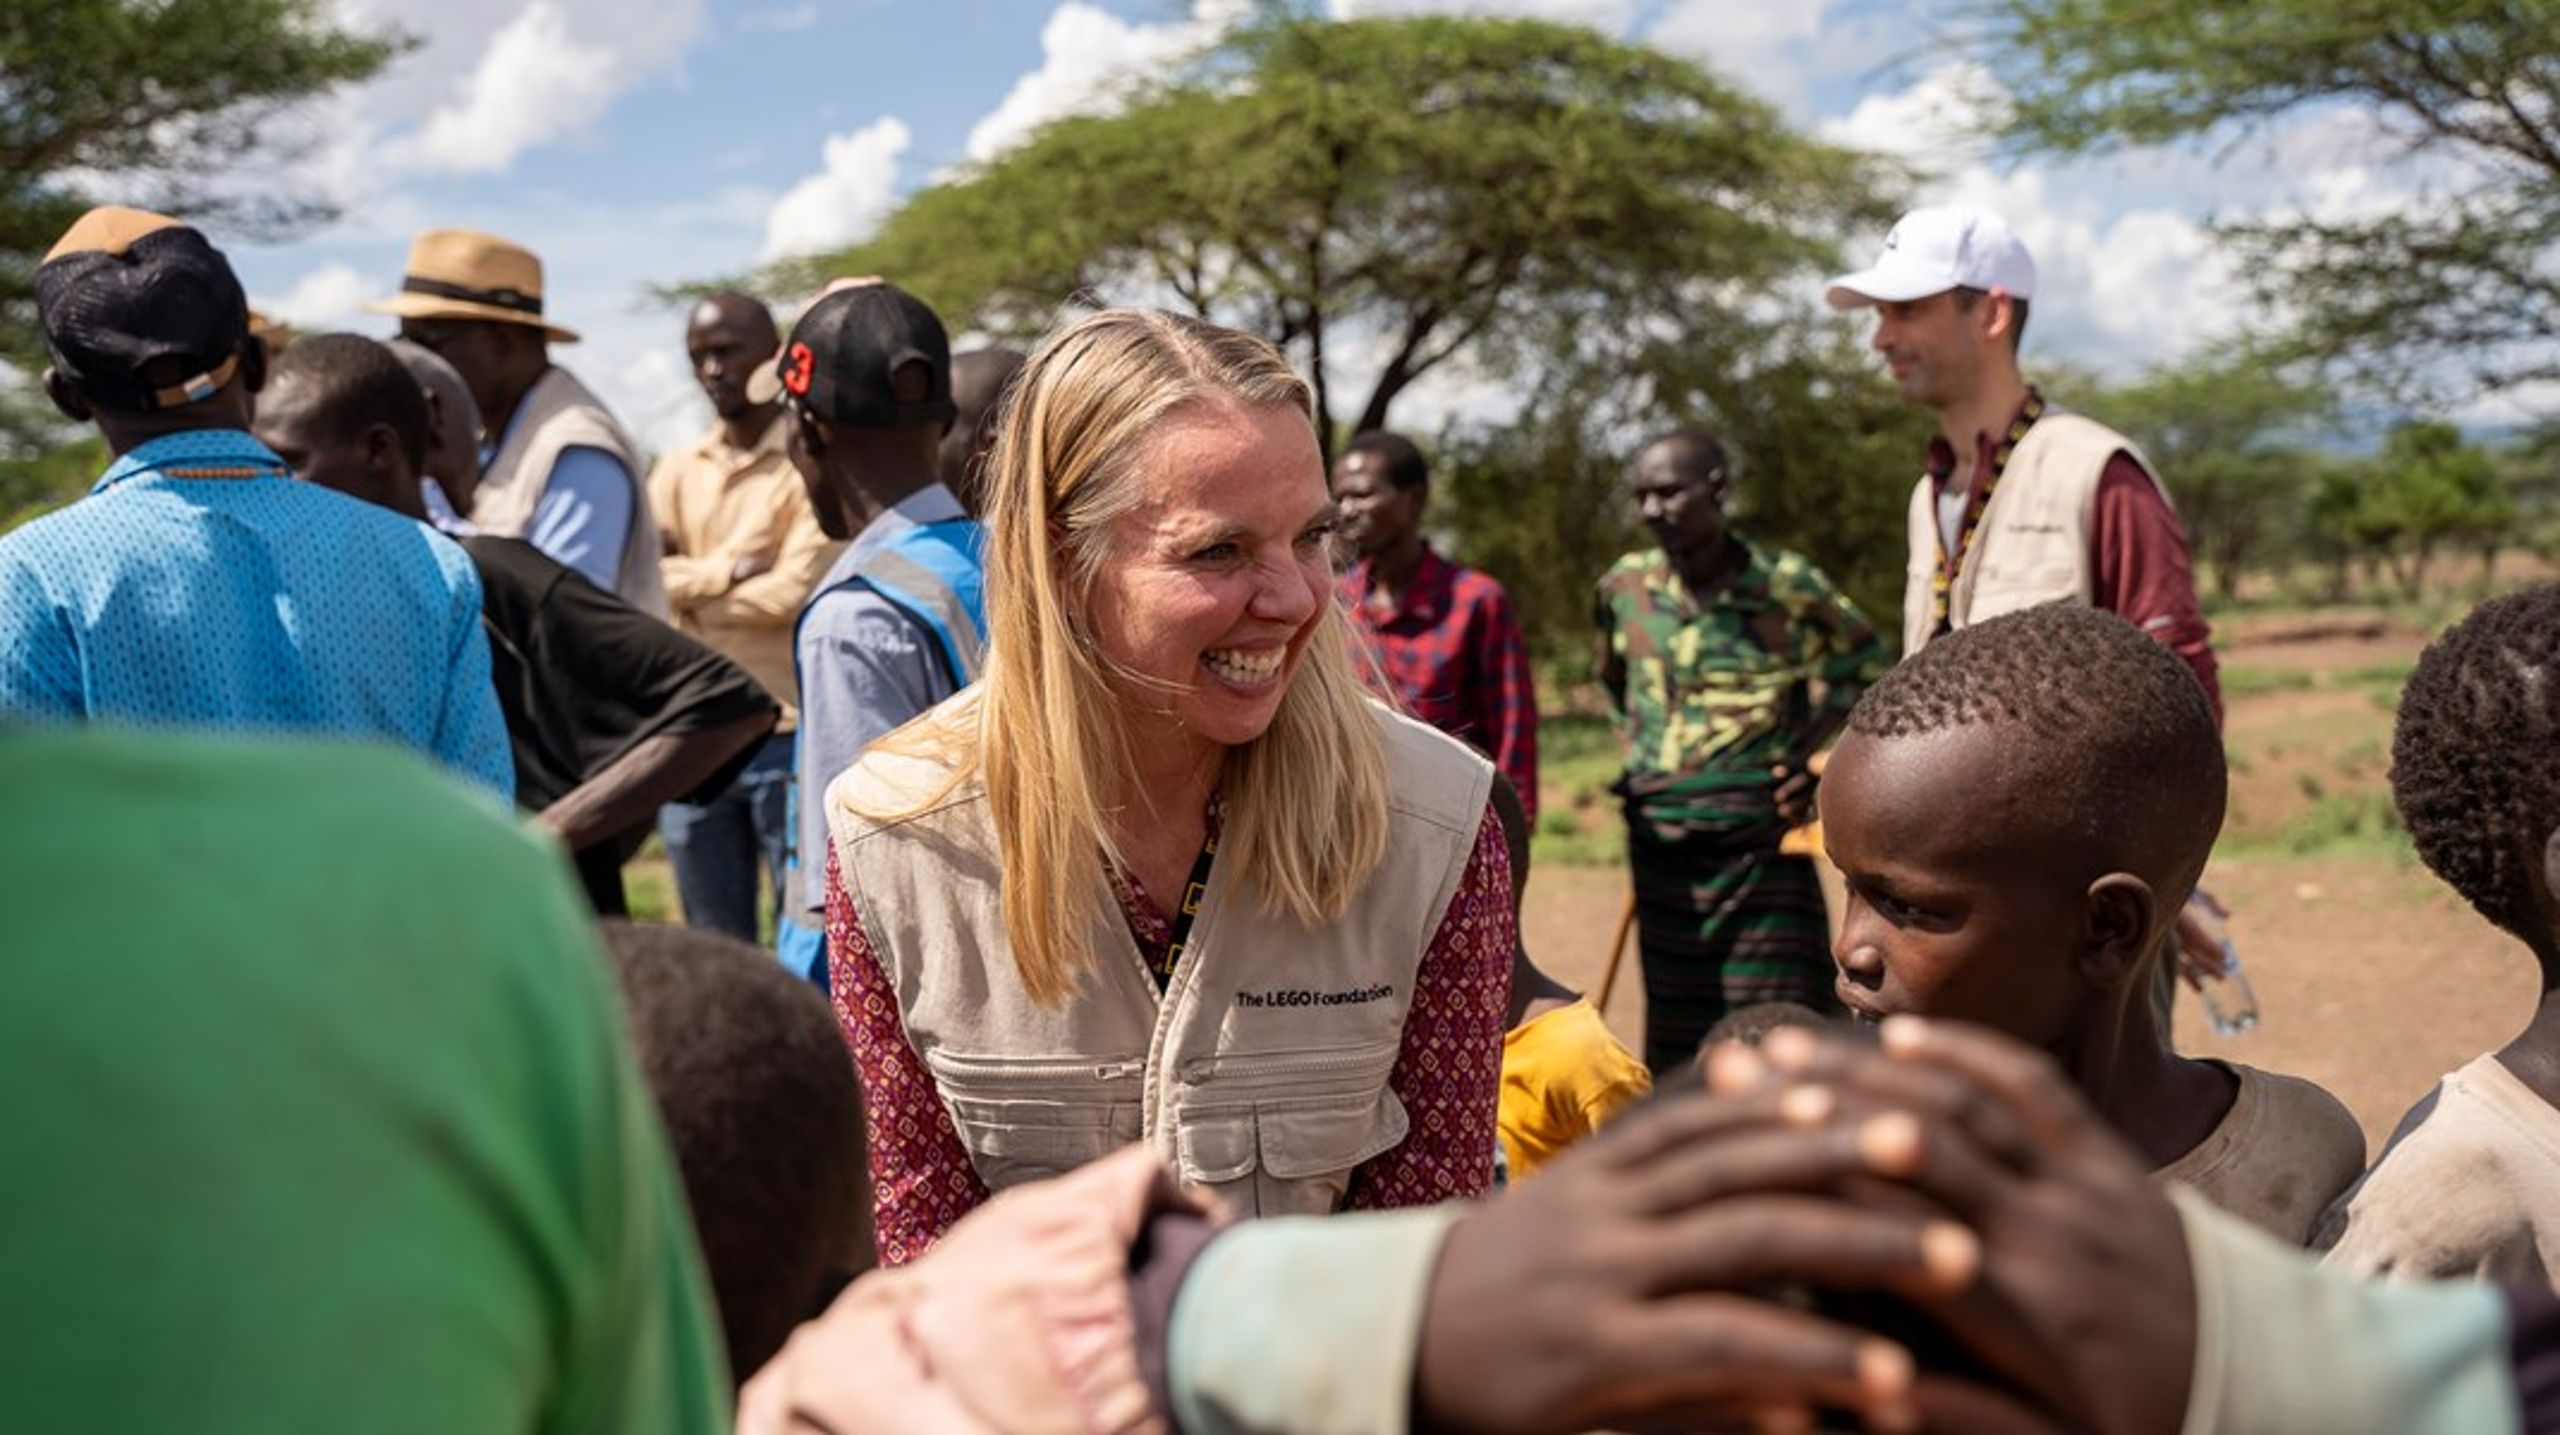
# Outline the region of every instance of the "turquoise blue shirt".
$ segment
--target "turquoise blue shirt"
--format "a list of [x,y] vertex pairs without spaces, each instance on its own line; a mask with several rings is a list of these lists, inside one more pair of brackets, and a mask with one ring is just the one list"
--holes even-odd
[[86,498],[0,537],[0,718],[319,734],[383,740],[424,754],[503,797],[513,797],[513,762],[491,679],[477,573],[461,549],[423,524],[291,477],[279,458],[241,430],[199,430],[150,441],[117,460]]

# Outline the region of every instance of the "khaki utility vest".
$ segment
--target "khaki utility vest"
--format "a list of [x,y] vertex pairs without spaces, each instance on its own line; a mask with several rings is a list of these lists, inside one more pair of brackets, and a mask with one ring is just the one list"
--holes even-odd
[[556,463],[565,449],[582,446],[601,449],[621,463],[632,484],[631,515],[617,563],[615,591],[626,601],[664,622],[671,614],[660,570],[660,541],[643,482],[644,469],[635,446],[594,394],[564,369],[553,367],[523,397],[500,448],[483,471],[469,519],[479,529],[501,537],[525,537]]
[[1132,1142],[1146,1140],[1186,1181],[1212,1188],[1240,1215],[1327,1213],[1339,1207],[1354,1168],[1406,1139],[1408,1114],[1389,1084],[1423,955],[1456,893],[1486,813],[1492,767],[1456,740],[1375,706],[1387,759],[1391,828],[1383,863],[1340,919],[1318,927],[1266,912],[1231,854],[1215,862],[1186,952],[1161,995],[1107,885],[1097,884],[1090,907],[1091,942],[1100,959],[1066,1002],[1044,1006],[1025,989],[1001,928],[997,844],[982,786],[968,782],[922,813],[881,824],[852,812],[847,799],[894,807],[932,789],[942,771],[926,761],[871,751],[829,787],[827,814],[845,886],[895,993],[908,1038],[929,1070],[977,1173],[992,1192],[1069,1171]]
[[[1985,619],[2059,600],[2089,604],[2095,597],[2090,548],[2095,499],[2106,464],[2117,451],[2131,452],[2149,476],[2153,468],[2128,438],[2087,417],[2049,408],[2018,443],[1990,498],[1950,592],[1950,627],[1962,628]],[[1908,511],[1908,565],[1904,617],[1904,656],[1916,652],[1931,639],[1934,562],[1941,550],[1933,483],[1924,475],[1914,488]]]

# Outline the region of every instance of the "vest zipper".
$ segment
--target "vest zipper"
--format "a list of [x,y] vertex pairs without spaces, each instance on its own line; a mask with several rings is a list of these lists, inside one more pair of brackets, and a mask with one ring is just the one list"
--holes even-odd
[[1397,1048],[1385,1047],[1362,1051],[1319,1051],[1222,1055],[1199,1059],[1183,1065],[1181,1079],[1188,1084],[1214,1077],[1231,1065],[1252,1076],[1326,1074],[1392,1064]]
[[927,1060],[928,1067],[948,1069],[978,1082],[1046,1087],[1059,1081],[1086,1078],[1101,1081],[1121,1080],[1141,1074],[1146,1066],[1143,1059],[1112,1061],[1066,1058],[1051,1060],[992,1060],[960,1056],[937,1050]]

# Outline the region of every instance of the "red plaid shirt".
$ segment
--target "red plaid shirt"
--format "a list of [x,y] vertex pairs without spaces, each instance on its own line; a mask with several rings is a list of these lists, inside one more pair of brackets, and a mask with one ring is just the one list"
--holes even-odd
[[1493,578],[1443,559],[1425,543],[1419,565],[1392,615],[1380,616],[1371,605],[1372,563],[1363,559],[1340,577],[1338,586],[1355,634],[1355,661],[1371,688],[1397,701],[1415,717],[1487,753],[1512,781],[1532,822],[1537,814],[1537,710],[1535,690],[1524,646],[1507,594]]

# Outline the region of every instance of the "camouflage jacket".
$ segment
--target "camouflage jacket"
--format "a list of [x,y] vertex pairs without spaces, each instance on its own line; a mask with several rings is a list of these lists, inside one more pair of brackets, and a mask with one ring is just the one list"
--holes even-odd
[[1630,794],[1768,784],[1768,771],[1822,719],[1845,709],[1891,665],[1891,650],[1862,613],[1810,562],[1789,551],[1765,548],[1735,535],[1748,559],[1724,590],[1701,605],[1679,578],[1668,556],[1658,549],[1623,556],[1599,581],[1595,619],[1626,675],[1616,699]]

